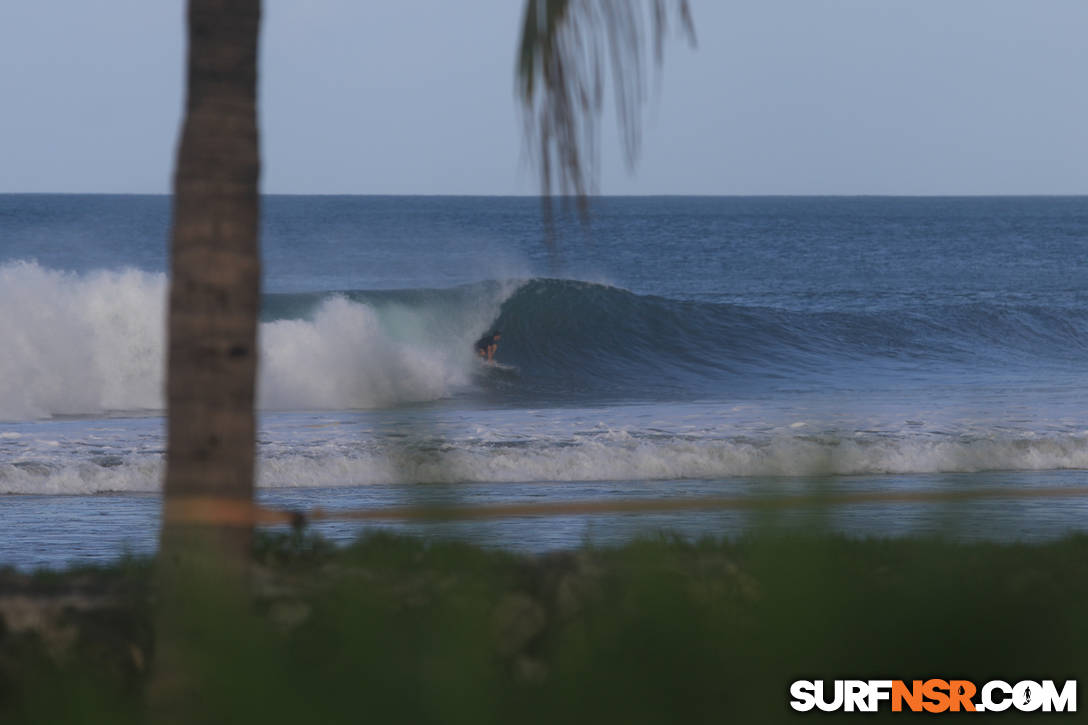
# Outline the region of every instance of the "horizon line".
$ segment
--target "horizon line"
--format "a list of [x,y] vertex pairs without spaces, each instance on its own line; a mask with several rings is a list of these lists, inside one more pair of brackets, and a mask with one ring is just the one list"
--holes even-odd
[[[1010,193],[957,192],[953,193],[721,193],[599,194],[588,194],[587,199],[644,198],[849,198],[1071,198],[1088,197],[1088,192]],[[454,193],[414,193],[278,192],[260,192],[260,197],[360,197],[383,198],[495,198],[549,200],[577,200],[577,195]],[[82,191],[0,191],[0,196],[123,196],[172,197],[174,192]]]

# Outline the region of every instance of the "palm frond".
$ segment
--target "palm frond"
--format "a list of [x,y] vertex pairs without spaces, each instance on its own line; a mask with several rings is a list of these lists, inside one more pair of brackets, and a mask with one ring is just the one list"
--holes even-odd
[[554,188],[561,196],[575,196],[584,213],[587,195],[595,190],[598,161],[597,140],[606,79],[613,85],[622,148],[629,168],[633,168],[639,152],[641,110],[646,94],[647,59],[650,53],[658,66],[662,62],[671,9],[675,10],[681,28],[693,46],[695,35],[688,0],[559,0],[527,0],[516,75],[518,96],[521,103],[529,149],[539,166],[542,192],[548,198]]

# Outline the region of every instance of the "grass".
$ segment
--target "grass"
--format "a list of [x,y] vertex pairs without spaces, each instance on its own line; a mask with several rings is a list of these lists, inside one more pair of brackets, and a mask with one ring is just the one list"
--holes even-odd
[[[208,642],[192,665],[202,673],[201,697],[192,703],[192,722],[270,723],[327,722],[543,723],[772,722],[795,719],[788,706],[788,684],[795,679],[1032,679],[1085,679],[1088,667],[1088,537],[1077,536],[1046,544],[955,543],[933,539],[857,540],[834,536],[750,536],[733,541],[641,540],[619,548],[581,550],[535,558],[380,533],[341,550],[313,537],[264,536],[257,543],[252,606],[243,614],[193,613]],[[0,599],[19,591],[47,598],[75,589],[109,595],[111,605],[63,615],[71,640],[62,652],[47,634],[0,625],[0,723],[144,723],[153,651],[151,563],[130,560],[112,568],[23,576],[10,572],[0,575]]]

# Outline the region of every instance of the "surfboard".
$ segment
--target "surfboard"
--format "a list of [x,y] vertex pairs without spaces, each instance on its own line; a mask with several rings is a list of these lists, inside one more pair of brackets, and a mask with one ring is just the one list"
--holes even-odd
[[484,370],[499,374],[514,375],[518,374],[519,370],[516,366],[511,365],[495,361],[490,362],[480,359],[479,363]]

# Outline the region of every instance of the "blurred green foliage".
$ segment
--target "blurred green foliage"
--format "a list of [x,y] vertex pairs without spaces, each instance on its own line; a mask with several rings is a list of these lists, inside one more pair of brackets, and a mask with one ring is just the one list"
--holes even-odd
[[[788,686],[793,679],[967,678],[975,681],[1088,678],[1088,537],[1078,536],[1047,544],[955,543],[931,539],[857,540],[834,536],[750,536],[734,541],[643,540],[616,549],[591,549],[530,558],[467,546],[376,533],[343,550],[302,534],[261,537],[256,548],[251,600],[242,609],[219,601],[216,592],[201,592],[190,611],[194,646],[188,666],[200,675],[200,696],[191,702],[193,723],[432,722],[436,723],[675,722],[774,722],[801,718],[788,709]],[[153,658],[151,566],[130,561],[114,568],[32,576],[0,573],[0,596],[52,597],[74,588],[108,594],[111,605],[68,614],[70,642],[62,652],[48,634],[0,626],[0,723],[140,723],[149,719],[146,703]]]

